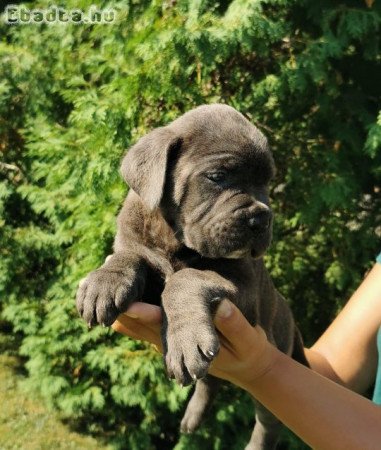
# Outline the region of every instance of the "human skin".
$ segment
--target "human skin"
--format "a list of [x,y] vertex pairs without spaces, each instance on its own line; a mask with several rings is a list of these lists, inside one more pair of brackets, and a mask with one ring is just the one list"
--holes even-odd
[[[359,394],[365,392],[375,379],[377,364],[376,334],[381,324],[381,264],[376,264],[338,316],[327,330],[311,348],[305,351],[312,369],[306,368],[278,350],[268,342],[264,331],[258,326],[252,327],[236,307],[226,299],[221,303],[215,317],[215,324],[220,336],[221,348],[210,369],[210,374],[234,383],[250,393],[309,445],[315,449],[330,450],[375,450],[380,448],[381,436],[381,408]],[[131,337],[151,342],[161,350],[160,332],[161,314],[160,307],[139,302],[133,304],[125,314],[121,315],[113,325],[114,330]]]

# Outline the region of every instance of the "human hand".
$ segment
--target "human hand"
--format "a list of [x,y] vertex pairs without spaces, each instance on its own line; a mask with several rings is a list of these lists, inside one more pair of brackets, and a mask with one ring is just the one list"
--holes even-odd
[[219,378],[227,380],[249,391],[253,382],[261,377],[269,371],[276,360],[278,355],[277,349],[268,341],[265,331],[258,325],[253,327],[246,319],[241,312],[234,304],[227,300],[223,300],[217,309],[214,321],[215,326],[218,331],[221,346],[220,351],[216,358],[212,363],[209,373]]
[[[271,368],[276,359],[277,353],[275,348],[269,342],[263,329],[258,326],[252,327],[235,305],[227,300],[223,300],[217,310],[214,320],[215,325],[218,331],[221,345],[219,353],[213,361],[210,368],[209,373],[215,376],[229,381],[245,389],[249,388],[250,384],[263,375]],[[141,302],[136,302],[129,308],[127,312],[119,316],[112,326],[114,330],[130,337],[150,342],[156,346],[158,350],[162,352],[162,347],[160,335],[161,321],[162,316],[160,307]]]
[[116,331],[122,334],[132,338],[149,342],[155,346],[162,353],[162,345],[160,331],[161,329],[162,313],[161,307],[142,302],[134,302],[125,313],[119,315],[116,321],[112,324],[112,328]]

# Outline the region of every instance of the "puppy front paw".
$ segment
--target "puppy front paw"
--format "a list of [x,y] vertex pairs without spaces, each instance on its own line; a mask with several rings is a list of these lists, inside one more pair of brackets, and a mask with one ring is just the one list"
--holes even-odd
[[115,321],[119,314],[127,310],[128,306],[134,301],[138,300],[143,291],[144,283],[142,279],[134,269],[120,269],[104,266],[90,273],[85,279],[81,281],[77,292],[76,301],[77,308],[80,315],[87,323],[90,327],[98,323],[108,327]]
[[167,332],[164,359],[169,378],[175,378],[178,383],[184,386],[190,384],[198,379],[203,378],[207,373],[211,362],[218,353],[220,347],[219,340],[214,328],[202,321],[201,323],[187,324],[177,324],[175,331],[169,327]]

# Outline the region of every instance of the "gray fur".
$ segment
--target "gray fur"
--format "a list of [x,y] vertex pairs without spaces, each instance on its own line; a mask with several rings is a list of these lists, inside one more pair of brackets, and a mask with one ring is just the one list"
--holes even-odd
[[[196,388],[181,424],[182,432],[192,432],[197,428],[218,389],[219,381],[207,374],[210,363],[218,352],[219,342],[213,323],[213,314],[221,298],[228,298],[239,307],[251,324],[260,324],[266,331],[268,337],[282,352],[299,356],[301,362],[306,363],[299,334],[287,304],[274,287],[261,258],[271,242],[272,215],[268,195],[268,185],[274,173],[273,159],[266,140],[262,133],[241,114],[229,106],[215,104],[201,106],[188,112],[167,126],[156,129],[140,139],[129,151],[122,162],[122,175],[131,188],[119,214],[113,254],[102,267],[89,274],[77,292],[77,307],[82,317],[91,325],[98,323],[109,325],[134,301],[143,299],[163,306],[163,331],[164,361],[169,375],[185,386],[197,379]],[[247,449],[270,449],[275,447],[279,429],[278,420],[261,406],[257,405],[257,423]]]

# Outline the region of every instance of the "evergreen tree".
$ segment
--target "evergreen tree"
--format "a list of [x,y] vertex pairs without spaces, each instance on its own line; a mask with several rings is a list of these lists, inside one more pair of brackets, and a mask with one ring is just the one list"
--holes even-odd
[[[103,436],[117,447],[131,449],[241,449],[247,441],[253,417],[250,399],[240,390],[225,386],[205,426],[193,437],[179,436],[178,427],[189,389],[182,389],[166,379],[161,358],[149,345],[115,335],[112,331],[96,327],[89,331],[76,314],[74,298],[78,281],[101,263],[111,251],[117,213],[127,190],[119,174],[119,162],[126,148],[146,132],[203,103],[225,102],[241,111],[269,137],[278,169],[271,195],[276,218],[273,243],[266,260],[278,289],[289,299],[307,343],[311,343],[331,321],[374,258],[381,244],[381,113],[379,109],[381,84],[380,40],[381,4],[373,1],[251,0],[189,0],[167,1],[147,1],[101,2],[98,8],[115,8],[118,17],[114,24],[55,24],[1,25],[0,60],[0,278],[1,316],[22,339],[20,354],[25,357],[31,388],[38,388],[49,403],[78,426]],[[63,8],[87,10],[91,2],[68,0]],[[306,448],[286,433],[281,448]],[[27,2],[28,8],[49,8],[50,1]]]

